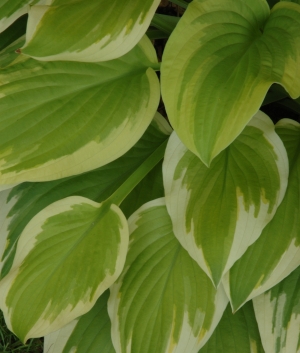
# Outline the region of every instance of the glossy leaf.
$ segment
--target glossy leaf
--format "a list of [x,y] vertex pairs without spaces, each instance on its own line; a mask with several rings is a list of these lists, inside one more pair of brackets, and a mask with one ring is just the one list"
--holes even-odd
[[0,184],[12,184],[27,181],[44,181],[57,179],[95,169],[112,161],[124,154],[138,141],[152,120],[159,102],[159,81],[151,66],[157,65],[156,53],[150,41],[145,36],[134,49],[122,58],[102,63],[54,62],[41,62],[21,56],[0,71]]
[[198,353],[265,353],[262,344],[255,316],[252,302],[249,302],[233,315],[231,311],[230,305],[228,305],[219,324],[211,337],[204,347]]
[[65,353],[69,352],[84,353],[115,353],[111,340],[111,325],[107,310],[107,300],[110,293],[106,290],[97,301],[94,307],[86,314],[73,321],[61,329],[50,334],[44,338],[44,352],[49,353]]
[[108,5],[106,0],[89,1],[81,0],[52,0],[50,6],[32,6],[29,12],[29,16],[25,46],[21,49],[23,53],[39,60],[59,60],[93,62],[106,61],[121,57],[133,48],[144,35],[159,4],[160,0],[141,0],[129,1],[111,0]]
[[112,340],[117,353],[166,353],[196,353],[209,337],[220,319],[228,301],[221,285],[216,291],[209,279],[196,263],[181,246],[172,232],[172,224],[166,209],[164,199],[157,199],[144,205],[129,218],[130,240],[130,246],[125,265],[124,270],[119,278],[110,289],[111,293],[108,303],[108,310],[112,325]]
[[166,151],[163,169],[164,184],[167,208],[172,220],[174,233],[182,245],[202,268],[217,287],[223,275],[246,250],[260,235],[262,230],[272,218],[285,193],[288,174],[288,161],[285,149],[282,142],[275,132],[273,122],[264,114],[260,111],[250,122],[237,139],[215,159],[209,168],[195,155],[184,146],[175,133],[171,135]]
[[98,298],[116,279],[122,271],[126,256],[128,244],[128,225],[125,217],[117,206],[105,203],[99,204],[86,198],[78,196],[73,196],[51,204],[31,219],[25,228],[18,242],[15,258],[10,273],[0,281],[0,307],[4,314],[6,323],[10,329],[24,342],[29,338],[43,336],[64,326],[77,317],[86,313],[92,308]]
[[246,0],[194,0],[188,7],[169,39],[164,52],[161,69],[162,75],[162,94],[170,122],[183,143],[208,166],[214,158],[238,136],[260,107],[271,84],[275,82],[284,86],[293,99],[300,96],[300,5],[289,2],[280,2],[274,6],[270,12],[267,2],[263,0],[254,0],[250,2]]
[[[66,197],[75,195],[85,197],[100,202],[105,200],[116,191],[129,176],[133,174],[141,164],[145,160],[168,138],[171,130],[165,119],[158,112],[142,137],[131,150],[128,151],[125,155],[110,163],[94,171],[80,175],[43,183],[24,183],[12,189],[11,192],[0,193],[1,222],[0,223],[0,244],[7,245],[0,264],[2,268],[1,277],[5,276],[8,272],[14,259],[16,243],[20,235],[29,221],[39,212],[47,206],[54,202]],[[140,206],[144,203],[153,199],[164,195],[161,184],[152,185],[149,188],[149,181],[159,181],[160,177],[159,170],[156,170],[131,192],[120,206],[126,216],[128,216]]]
[[278,283],[297,267],[300,266],[300,206],[299,202],[300,198],[300,156],[299,152],[300,144],[300,124],[290,119],[282,119],[276,126],[276,131],[283,141],[288,153],[290,169],[289,181],[286,194],[273,219],[266,227],[263,231],[260,237],[235,264],[225,276],[223,280],[227,293],[230,298],[232,307],[236,310],[245,302],[269,289]]
[[299,267],[281,282],[270,290],[253,299],[255,312],[264,348],[266,353],[300,353],[300,267]]

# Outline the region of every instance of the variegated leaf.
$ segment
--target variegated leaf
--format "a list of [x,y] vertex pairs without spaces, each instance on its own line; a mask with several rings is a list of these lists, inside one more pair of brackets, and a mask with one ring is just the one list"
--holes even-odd
[[300,267],[299,267],[281,282],[270,290],[260,295],[253,299],[254,306],[256,317],[264,348],[266,353],[300,353]]
[[236,310],[245,302],[269,289],[278,283],[292,271],[300,265],[300,207],[299,203],[300,197],[300,156],[299,152],[300,144],[300,124],[290,119],[282,119],[276,125],[276,131],[282,139],[288,153],[290,169],[289,180],[286,194],[273,219],[266,227],[263,231],[260,237],[235,264],[224,277],[223,282],[231,302],[232,307]]
[[39,60],[60,60],[94,62],[105,61],[115,59],[125,54],[135,46],[147,30],[160,0],[136,0],[132,1],[112,0],[108,4],[106,0],[89,1],[81,0],[52,0],[51,6],[32,6],[30,10],[25,45],[21,50],[23,53]]
[[31,5],[43,5],[52,0],[1,0],[0,5],[0,33],[2,32],[21,16],[29,12],[30,6]]
[[290,2],[279,2],[270,10],[266,0],[195,0],[190,3],[167,43],[162,60],[162,94],[170,122],[183,143],[208,166],[214,158],[238,136],[260,107],[269,88],[273,82],[282,84],[293,98],[300,96],[300,5]]
[[21,56],[0,71],[0,184],[12,184],[27,181],[44,181],[57,179],[95,169],[114,160],[122,155],[134,145],[142,135],[152,120],[160,99],[158,78],[151,66],[155,67],[157,63],[155,51],[149,39],[144,37],[136,47],[122,58],[102,63],[54,62],[41,62]]
[[[170,127],[164,118],[157,112],[155,117],[140,140],[126,154],[114,161],[94,171],[79,175],[53,181],[41,183],[23,183],[15,187],[8,193],[0,193],[0,207],[1,211],[0,228],[0,248],[6,247],[0,265],[2,269],[0,278],[4,276],[8,273],[14,258],[17,240],[27,224],[35,215],[47,206],[54,202],[67,197],[76,195],[89,198],[95,201],[101,202],[105,200],[121,186],[123,182],[127,180],[148,157],[152,155],[167,139],[171,131]],[[125,215],[129,216],[143,204],[153,199],[164,196],[161,173],[159,166],[144,179],[128,196],[120,206]]]
[[230,305],[228,305],[219,324],[211,337],[204,347],[198,353],[265,353],[262,345],[257,323],[256,320],[252,302],[249,302],[234,314],[231,311]]
[[44,338],[44,353],[69,353],[73,352],[80,353],[115,353],[111,340],[111,325],[107,310],[107,300],[110,293],[106,290],[100,297],[92,309],[86,314],[73,321],[61,329],[50,334]]
[[73,196],[53,203],[32,218],[25,228],[18,242],[15,258],[10,273],[0,281],[0,307],[3,312],[9,329],[13,332],[25,343],[28,338],[43,336],[64,326],[77,317],[86,313],[91,309],[100,295],[114,282],[121,272],[124,264],[128,245],[128,227],[126,219],[121,211],[115,204],[105,203],[100,204],[79,196]]
[[129,218],[130,244],[124,270],[115,284],[110,288],[111,294],[108,303],[108,310],[112,324],[112,340],[117,353],[196,353],[206,342],[220,319],[228,301],[222,286],[216,291],[209,279],[196,263],[182,247],[173,234],[171,221],[166,209],[164,199],[157,199],[144,205]]
[[209,168],[195,155],[184,146],[175,133],[172,134],[167,147],[163,168],[163,174],[167,208],[172,220],[174,233],[182,245],[197,262],[217,286],[223,275],[258,237],[265,226],[272,218],[285,193],[288,175],[288,161],[285,149],[282,142],[275,132],[273,123],[264,113],[258,112],[236,140],[214,160]]

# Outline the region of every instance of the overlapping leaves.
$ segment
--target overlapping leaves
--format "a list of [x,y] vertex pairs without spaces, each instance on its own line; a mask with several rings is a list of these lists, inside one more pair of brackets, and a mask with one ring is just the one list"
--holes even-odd
[[277,208],[281,202],[287,187],[288,167],[288,161],[286,152],[282,142],[275,132],[273,122],[264,114],[260,111],[251,121],[237,139],[215,159],[209,168],[195,155],[186,148],[178,138],[175,132],[171,135],[166,152],[163,170],[164,184],[167,208],[172,220],[174,233],[182,245],[197,262],[217,286],[223,276],[235,262],[260,235],[262,230],[273,217]]
[[108,304],[109,313],[112,323],[112,340],[117,353],[138,353],[142,351],[146,353],[197,353],[210,336],[221,317],[228,300],[221,285],[217,291],[206,275],[182,247],[172,232],[172,224],[166,209],[164,199],[158,199],[145,204],[129,218],[130,240],[130,245],[124,270],[119,278],[111,288],[111,294]]
[[169,119],[173,127],[184,144],[207,165],[240,134],[252,117],[258,110],[271,84],[275,82],[282,84],[293,98],[299,97],[300,91],[300,5],[290,2],[279,2],[270,10],[265,0],[254,0],[250,2],[245,0],[194,0],[189,6],[171,36],[165,48],[162,63],[162,93]]
[[290,119],[282,119],[276,126],[276,131],[282,139],[288,154],[290,170],[289,180],[286,194],[273,219],[266,227],[259,238],[234,265],[226,275],[223,280],[227,293],[231,301],[232,307],[236,310],[246,301],[269,289],[286,277],[292,271],[300,265],[300,211],[299,207],[300,193],[300,157],[299,153],[300,139],[300,124]]
[[99,63],[55,62],[41,62],[21,57],[0,71],[0,167],[0,184],[11,184],[27,181],[43,181],[56,179],[88,171],[110,162],[123,154],[136,143],[151,122],[159,102],[159,82],[153,69],[157,64],[156,53],[149,39],[144,37],[134,49],[121,58],[107,62]]

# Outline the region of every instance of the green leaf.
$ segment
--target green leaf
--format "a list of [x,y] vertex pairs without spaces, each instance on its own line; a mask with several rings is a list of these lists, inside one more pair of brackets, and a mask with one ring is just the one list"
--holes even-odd
[[270,290],[253,299],[255,313],[263,345],[266,353],[300,353],[300,267],[299,267],[285,279]]
[[[170,127],[164,118],[158,112],[154,119],[142,137],[131,150],[118,159],[94,171],[80,175],[43,183],[24,183],[15,187],[10,191],[0,193],[0,207],[1,211],[0,218],[0,249],[4,247],[6,242],[6,249],[2,257],[2,261],[3,267],[1,273],[1,277],[5,276],[8,272],[11,266],[15,252],[16,243],[20,235],[29,221],[39,212],[47,206],[54,202],[66,197],[75,195],[85,197],[100,202],[104,201],[116,191],[137,169],[168,137],[171,131]],[[161,195],[161,185],[154,186],[151,193],[151,188],[142,181],[143,187],[139,186],[131,192],[139,199],[133,200],[132,195],[129,195],[120,206],[124,213],[128,216],[142,204]],[[153,176],[154,180],[161,178],[156,173]],[[142,194],[140,188],[144,189],[147,188],[147,192]],[[149,177],[145,178],[149,181]]]
[[250,302],[245,305],[237,312],[233,315],[231,311],[230,305],[228,305],[219,324],[211,337],[204,347],[198,353],[265,353],[263,349],[254,311],[252,302]]
[[117,279],[123,268],[127,252],[129,235],[127,221],[121,210],[116,205],[105,202],[99,204],[86,198],[78,196],[72,196],[56,202],[48,206],[31,219],[25,228],[18,242],[15,258],[10,273],[0,281],[0,307],[3,312],[9,329],[13,332],[24,342],[33,337],[39,337],[61,328],[77,317],[86,313],[91,309],[101,294]]
[[196,263],[181,246],[172,232],[172,224],[166,209],[164,199],[157,199],[144,205],[129,218],[130,240],[130,245],[124,269],[120,277],[110,289],[111,293],[108,303],[108,310],[112,325],[112,340],[117,353],[196,353],[210,336],[220,319],[228,301],[221,285],[216,291],[209,279]]
[[93,308],[86,314],[73,321],[61,329],[50,334],[45,337],[44,346],[44,352],[49,353],[67,353],[71,352],[82,353],[115,353],[111,340],[111,332],[110,334],[111,327],[110,320],[107,311],[107,303],[109,292],[107,291],[100,296]]
[[169,34],[173,31],[177,24],[180,18],[178,17],[160,14],[155,14],[152,20],[151,25]]
[[300,207],[299,203],[300,197],[300,124],[290,119],[283,119],[276,124],[276,131],[282,139],[288,154],[290,169],[289,179],[286,194],[273,219],[266,227],[263,231],[260,237],[235,264],[225,276],[223,280],[224,285],[232,306],[235,311],[248,300],[264,292],[274,286],[300,265]]
[[47,181],[85,172],[109,163],[127,152],[140,138],[152,120],[160,99],[159,81],[155,72],[150,66],[157,65],[156,53],[150,41],[145,36],[133,50],[121,58],[102,63],[54,62],[41,62],[21,56],[0,71],[0,183],[9,185],[26,181]]
[[264,113],[258,112],[235,141],[214,160],[209,168],[195,155],[184,146],[174,132],[171,136],[166,151],[163,169],[164,184],[167,208],[172,220],[174,232],[180,242],[190,255],[208,275],[217,287],[222,277],[232,266],[235,262],[260,235],[262,230],[272,218],[283,198],[287,186],[288,170],[288,161],[285,149],[282,142],[275,132],[273,123]]
[[28,13],[30,7],[29,5],[39,4],[43,4],[47,2],[47,0],[1,0],[0,5],[0,33],[2,32],[20,17],[25,14]]
[[300,95],[300,6],[290,2],[281,2],[275,5],[270,12],[267,2],[263,0],[254,0],[250,2],[246,0],[194,0],[188,7],[169,39],[164,52],[161,69],[162,95],[171,124],[183,143],[207,165],[238,136],[260,107],[271,84],[275,82],[283,85],[293,99]]
[[26,30],[27,18],[27,16],[22,16],[14,23],[2,33],[0,33],[0,51],[1,51],[9,45],[18,39],[25,34]]
[[23,53],[39,60],[60,60],[94,62],[111,60],[122,56],[131,50],[139,41],[145,33],[159,4],[160,0],[145,0],[129,1],[111,0],[108,5],[106,0],[89,1],[81,0],[51,0],[51,6],[32,6],[30,10],[25,45],[22,49]]

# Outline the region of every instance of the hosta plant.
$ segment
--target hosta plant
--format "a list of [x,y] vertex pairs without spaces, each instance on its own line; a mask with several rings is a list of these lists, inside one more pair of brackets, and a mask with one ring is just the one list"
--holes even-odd
[[0,303],[8,328],[24,342],[33,337],[44,337],[45,353],[300,353],[300,140],[300,5],[297,1],[235,0],[173,0],[167,3],[156,0],[93,0],[0,0],[0,298]]

